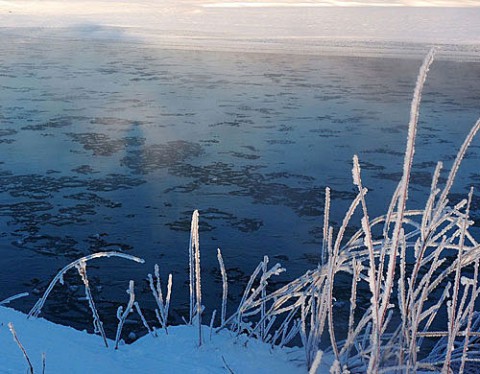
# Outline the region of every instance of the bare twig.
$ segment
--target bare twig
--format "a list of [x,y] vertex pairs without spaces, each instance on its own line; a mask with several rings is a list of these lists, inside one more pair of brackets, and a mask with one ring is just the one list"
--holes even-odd
[[30,359],[24,347],[20,341],[15,330],[13,323],[9,322],[8,325],[10,331],[12,335],[14,340],[22,352],[24,357],[27,362],[29,369],[30,374],[34,374],[34,369]]

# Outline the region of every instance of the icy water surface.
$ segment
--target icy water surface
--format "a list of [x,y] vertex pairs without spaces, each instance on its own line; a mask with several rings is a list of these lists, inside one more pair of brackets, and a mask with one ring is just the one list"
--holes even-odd
[[[229,278],[232,306],[256,265],[265,255],[287,267],[287,274],[278,279],[279,284],[317,265],[320,257],[324,188],[332,187],[332,218],[337,224],[356,193],[351,182],[351,161],[353,154],[359,154],[372,217],[383,213],[401,173],[410,99],[421,60],[179,51],[163,50],[137,44],[55,39],[47,40],[33,37],[0,38],[0,299],[25,290],[33,294],[14,305],[28,311],[58,269],[73,260],[93,252],[117,249],[146,259],[145,266],[119,259],[95,260],[88,268],[99,308],[109,331],[116,329],[115,311],[119,303],[126,304],[128,279],[136,280],[139,303],[150,311],[154,306],[145,278],[158,262],[164,279],[173,272],[173,320],[187,315],[188,246],[191,211],[200,210],[203,290],[207,314],[220,307],[221,283],[216,256],[217,247],[222,248]],[[480,113],[480,67],[478,63],[437,61],[432,67],[424,94],[409,204],[410,208],[423,206],[436,160],[443,160],[449,168],[457,150]],[[77,275],[72,272],[47,302],[44,313],[47,318],[85,328],[91,323]],[[456,194],[465,194],[470,186],[480,187],[478,139],[472,146],[455,186]],[[478,215],[480,200],[476,194],[474,216]]]

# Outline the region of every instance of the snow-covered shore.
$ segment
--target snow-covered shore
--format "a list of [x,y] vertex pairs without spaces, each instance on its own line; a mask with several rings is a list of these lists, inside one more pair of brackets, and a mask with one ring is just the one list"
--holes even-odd
[[211,336],[209,327],[204,326],[205,342],[201,348],[197,346],[196,328],[189,326],[170,327],[167,336],[163,330],[158,332],[158,338],[147,334],[130,345],[121,345],[117,351],[113,349],[114,343],[110,342],[110,348],[105,348],[101,337],[51,323],[43,319],[27,319],[25,315],[12,309],[0,306],[0,373],[21,373],[28,367],[21,351],[13,339],[8,327],[9,322],[13,323],[17,335],[27,352],[36,372],[42,372],[42,352],[46,357],[46,373],[152,373],[156,372],[175,373],[225,373],[231,371],[238,373],[306,373],[303,349],[297,348],[272,349],[269,345],[250,339],[247,344],[241,338],[237,339],[230,332],[225,330]]

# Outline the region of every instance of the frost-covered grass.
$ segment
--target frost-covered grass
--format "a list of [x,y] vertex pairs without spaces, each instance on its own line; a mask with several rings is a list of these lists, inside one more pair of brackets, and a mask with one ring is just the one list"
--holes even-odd
[[[344,368],[361,372],[398,371],[415,372],[419,370],[428,370],[444,372],[474,370],[478,364],[478,317],[475,308],[479,293],[478,278],[480,255],[480,246],[468,231],[473,223],[469,217],[473,190],[459,203],[451,206],[448,196],[461,162],[469,146],[480,127],[480,120],[476,122],[459,151],[443,188],[438,184],[443,164],[439,161],[432,177],[431,192],[423,210],[407,210],[409,182],[415,148],[415,141],[422,89],[434,55],[433,49],[426,58],[420,70],[412,101],[411,112],[402,178],[393,196],[386,215],[370,220],[365,197],[367,191],[362,184],[358,159],[354,156],[353,181],[359,191],[335,239],[326,219],[324,232],[328,232],[326,244],[328,255],[326,263],[318,269],[326,268],[318,278],[322,280],[315,293],[316,302],[311,301],[311,312],[313,316],[310,329],[320,326],[314,335],[320,340],[327,323],[331,346],[330,350],[336,358],[331,370],[339,372]],[[339,343],[336,339],[332,306],[332,293],[336,272],[345,271],[352,274],[351,308],[347,338]],[[361,229],[343,244],[343,231],[357,207],[362,210]],[[369,286],[370,304],[363,314],[356,313],[357,288],[363,283]],[[317,345],[307,345],[307,362],[312,363]],[[435,349],[427,355],[424,350],[426,339],[431,339]]]
[[[412,100],[402,177],[384,216],[371,219],[368,212],[368,190],[361,180],[361,163],[357,156],[353,157],[352,180],[358,192],[338,229],[334,230],[329,220],[330,190],[325,191],[324,233],[322,262],[315,268],[273,292],[267,287],[271,278],[285,271],[280,264],[269,265],[269,257],[264,257],[250,277],[240,302],[231,315],[227,315],[228,275],[219,249],[218,260],[223,282],[219,319],[214,312],[209,326],[202,325],[203,310],[212,306],[202,306],[199,222],[199,211],[193,212],[189,250],[190,313],[185,326],[167,328],[170,296],[174,287],[170,276],[166,288],[162,287],[158,269],[148,277],[151,290],[157,304],[158,328],[150,327],[143,317],[140,304],[134,302],[134,282],[130,283],[127,307],[118,309],[119,326],[115,344],[108,344],[88,284],[86,261],[96,257],[117,255],[137,261],[141,259],[112,252],[94,255],[76,261],[61,270],[29,315],[36,318],[56,282],[61,281],[65,272],[75,268],[83,280],[96,331],[104,338],[106,349],[94,337],[40,320],[33,320],[5,308],[0,309],[2,356],[5,368],[14,372],[30,363],[35,368],[42,368],[42,352],[46,353],[47,372],[135,372],[141,371],[196,372],[317,372],[348,373],[413,372],[474,372],[480,361],[480,314],[475,310],[479,293],[480,245],[469,231],[473,223],[469,216],[473,190],[461,201],[452,205],[448,197],[457,172],[471,142],[480,128],[480,119],[476,122],[462,145],[443,185],[439,184],[443,166],[440,161],[432,172],[431,191],[423,209],[408,209],[409,182],[414,158],[417,127],[423,86],[434,57],[432,49],[421,66]],[[149,333],[131,346],[117,346],[127,314],[137,312]],[[334,292],[341,273],[343,284],[346,276],[351,281],[350,310],[347,321],[338,319],[334,310]],[[358,215],[361,229],[347,238],[345,233]],[[286,347],[298,336],[303,350]],[[339,330],[346,331],[346,336],[339,338]],[[75,360],[64,359],[74,353]]]
[[[409,183],[415,148],[415,141],[422,89],[434,55],[432,49],[421,67],[413,97],[402,176],[385,215],[374,219],[369,218],[366,197],[368,190],[362,185],[359,159],[354,156],[352,174],[358,194],[351,204],[339,229],[335,231],[329,224],[330,190],[326,190],[326,206],[324,222],[324,262],[318,267],[269,295],[247,303],[246,308],[239,307],[235,320],[236,326],[242,321],[249,334],[258,336],[262,329],[261,323],[277,317],[282,320],[282,336],[298,332],[302,338],[308,367],[315,366],[321,357],[334,356],[331,372],[411,372],[422,371],[460,372],[476,369],[479,357],[478,332],[479,318],[474,308],[480,292],[478,281],[480,246],[468,231],[472,223],[469,215],[473,191],[463,200],[455,205],[449,204],[448,195],[467,149],[480,127],[480,119],[473,127],[462,146],[443,186],[438,186],[443,163],[439,162],[432,174],[431,191],[423,209],[410,211],[407,207]],[[351,274],[350,310],[347,337],[340,342],[337,338],[338,325],[346,323],[335,318],[333,292],[340,273]],[[356,210],[361,212],[361,229],[351,237],[344,237]],[[370,297],[369,303],[362,305],[363,312],[357,308],[360,289]],[[260,316],[256,325],[243,319],[254,314]],[[327,341],[330,345],[326,356],[318,350]],[[427,342],[435,348],[428,354],[425,349]],[[268,303],[266,314],[260,312]]]
[[[438,185],[443,166],[440,161],[432,172],[431,191],[423,209],[411,210],[407,207],[409,184],[415,150],[415,143],[422,91],[434,54],[433,49],[425,59],[418,76],[412,102],[403,170],[403,174],[385,215],[372,219],[368,215],[367,191],[361,180],[361,163],[354,155],[352,173],[353,183],[358,190],[357,196],[352,202],[339,229],[334,231],[329,222],[330,190],[326,189],[323,250],[324,260],[317,268],[268,295],[264,291],[269,278],[284,270],[278,264],[267,271],[268,257],[255,269],[237,310],[220,328],[226,327],[273,344],[283,346],[299,333],[305,350],[307,366],[314,369],[323,359],[334,357],[330,370],[334,372],[410,372],[423,371],[460,372],[476,370],[479,360],[480,315],[475,308],[480,290],[478,283],[480,256],[480,246],[468,230],[474,223],[469,217],[473,190],[460,202],[454,205],[449,202],[448,196],[458,170],[468,148],[480,127],[480,119],[475,123],[460,149],[443,186]],[[350,309],[346,339],[338,340],[338,326],[347,324],[337,319],[334,312],[334,290],[340,273],[349,274],[351,280]],[[357,210],[361,215],[361,229],[350,237],[344,236]],[[359,298],[366,295],[371,299],[358,308]],[[330,346],[326,355],[320,350],[327,342]],[[435,348],[427,355],[427,346]]]

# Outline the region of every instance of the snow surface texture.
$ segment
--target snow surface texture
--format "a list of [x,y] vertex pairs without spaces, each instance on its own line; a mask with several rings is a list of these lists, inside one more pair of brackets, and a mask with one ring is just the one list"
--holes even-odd
[[53,0],[40,1],[30,0],[9,1],[0,0],[0,32],[29,32],[21,28],[36,28],[35,32],[27,35],[43,36],[49,30],[61,28],[63,37],[79,37],[147,41],[162,47],[221,50],[244,50],[298,53],[324,53],[334,49],[343,53],[360,50],[362,55],[385,54],[423,56],[429,48],[414,46],[419,43],[443,45],[450,54],[466,53],[478,56],[480,52],[480,0],[431,0],[427,1],[397,0],[392,2],[377,0],[346,1],[342,0],[314,0],[297,2],[293,0],[249,1],[173,0],[158,1],[144,0],[131,1],[121,0],[73,0],[69,1]]
[[170,327],[166,336],[164,330],[158,331],[159,336],[155,338],[150,335],[146,335],[130,345],[121,345],[117,351],[113,349],[114,343],[110,342],[110,349],[106,349],[100,336],[78,331],[68,327],[57,325],[40,318],[27,320],[26,315],[8,308],[0,307],[0,373],[24,373],[28,367],[21,351],[14,341],[7,324],[12,322],[20,341],[27,352],[36,372],[42,372],[42,353],[46,354],[46,373],[116,373],[228,373],[229,369],[236,373],[306,373],[303,349],[286,348],[272,350],[269,345],[250,339],[246,346],[244,340],[235,338],[233,334],[225,330],[217,334],[213,333],[210,341],[210,327],[204,326],[205,337],[203,347],[198,347],[197,327],[185,326]]

